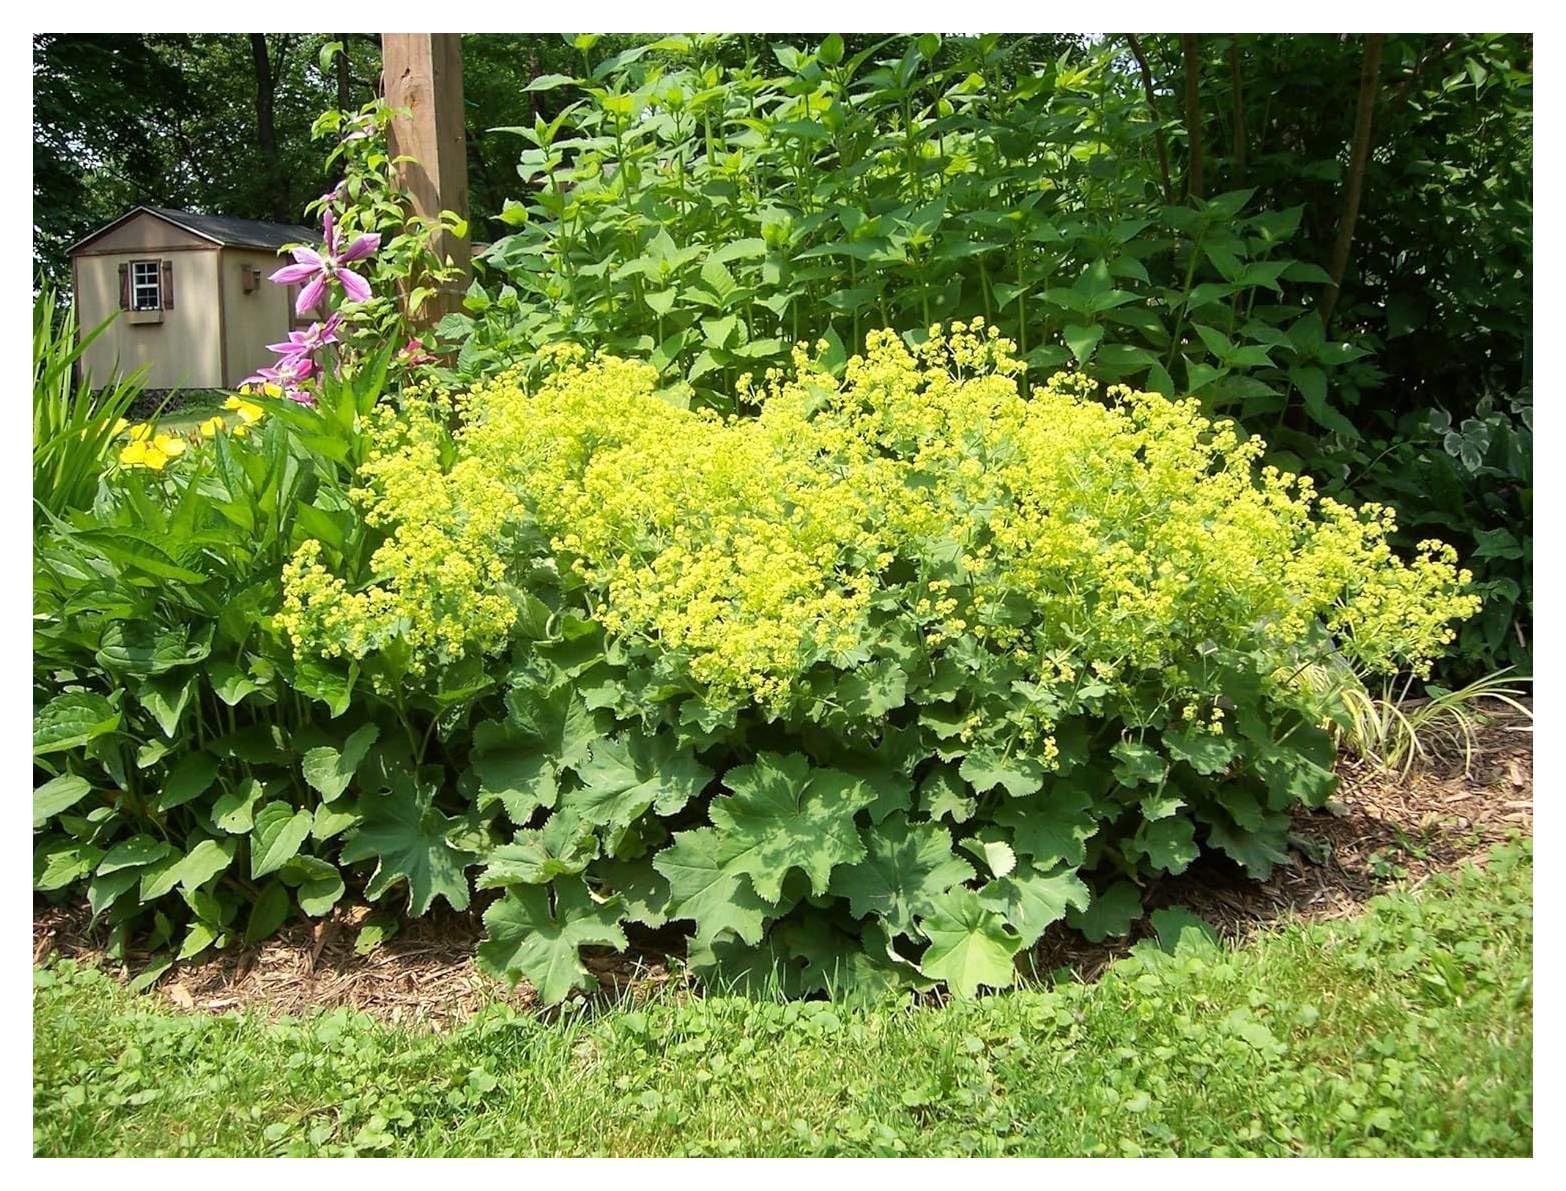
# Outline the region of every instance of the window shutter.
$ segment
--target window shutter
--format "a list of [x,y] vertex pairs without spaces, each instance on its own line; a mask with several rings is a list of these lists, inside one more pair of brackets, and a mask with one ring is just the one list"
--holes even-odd
[[175,305],[174,277],[172,260],[165,259],[161,262],[162,272],[162,305],[164,309],[169,310],[173,309]]
[[123,310],[128,310],[131,305],[129,267],[128,263],[122,263],[118,265],[120,292],[119,307]]

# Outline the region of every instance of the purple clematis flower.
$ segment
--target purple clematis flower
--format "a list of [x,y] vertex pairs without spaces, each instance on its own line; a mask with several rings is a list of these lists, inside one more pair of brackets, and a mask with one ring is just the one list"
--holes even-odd
[[268,349],[284,357],[300,355],[309,356],[329,344],[338,342],[336,333],[342,321],[341,313],[334,313],[324,322],[315,322],[306,331],[290,331],[287,342],[268,345]]
[[254,374],[244,379],[241,384],[275,384],[287,392],[295,389],[315,375],[316,367],[314,361],[305,355],[283,355],[272,368],[261,368]]
[[347,268],[348,264],[372,255],[379,249],[380,237],[378,233],[362,234],[344,248],[339,246],[333,214],[329,208],[323,215],[323,243],[321,252],[305,247],[293,249],[294,264],[282,267],[271,275],[270,280],[281,285],[307,281],[296,302],[296,313],[303,315],[319,306],[325,295],[328,282],[334,280],[339,283],[350,300],[361,302],[370,299],[371,291],[368,282]]

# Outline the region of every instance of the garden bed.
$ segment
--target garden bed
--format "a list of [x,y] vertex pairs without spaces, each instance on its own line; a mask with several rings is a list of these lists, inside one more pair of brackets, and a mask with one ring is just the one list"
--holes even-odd
[[[1294,812],[1290,856],[1264,883],[1247,879],[1235,865],[1206,857],[1182,875],[1153,882],[1146,891],[1145,908],[1184,905],[1232,940],[1283,920],[1336,918],[1358,913],[1369,899],[1399,881],[1417,886],[1434,873],[1453,870],[1499,841],[1532,831],[1532,733],[1525,718],[1496,716],[1481,730],[1471,758],[1443,757],[1404,780],[1346,760],[1339,765],[1340,793],[1324,810]],[[463,1019],[482,1005],[502,1000],[526,1008],[535,998],[525,982],[513,992],[476,969],[473,956],[482,929],[483,901],[463,914],[438,907],[365,956],[355,953],[356,926],[371,912],[364,903],[346,904],[318,923],[295,922],[264,944],[177,966],[159,982],[154,994],[183,1009],[208,1012],[242,1009],[274,1017],[347,1005],[393,1022],[422,1020],[438,1026]],[[34,961],[54,953],[104,965],[103,932],[89,928],[86,905],[51,907],[39,899],[34,922]],[[1059,923],[1047,931],[1032,955],[1032,968],[1041,976],[1066,967],[1082,979],[1093,979],[1141,935],[1093,943]],[[625,956],[584,957],[607,988],[656,985],[676,978],[662,944],[677,944],[677,933],[643,931]],[[140,969],[143,956],[113,967],[127,980]]]

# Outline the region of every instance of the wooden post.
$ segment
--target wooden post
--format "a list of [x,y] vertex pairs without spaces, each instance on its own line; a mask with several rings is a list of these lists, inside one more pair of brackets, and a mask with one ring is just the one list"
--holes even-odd
[[[414,159],[397,167],[416,214],[436,220],[443,209],[468,218],[468,194],[460,34],[387,34],[382,34],[384,98],[393,109],[407,109],[408,115],[394,118],[388,130],[389,149],[394,156],[406,155]],[[444,233],[435,240],[435,253],[460,268],[462,277],[447,283],[439,296],[426,302],[416,320],[420,325],[431,326],[447,313],[459,309],[470,264],[470,239]]]

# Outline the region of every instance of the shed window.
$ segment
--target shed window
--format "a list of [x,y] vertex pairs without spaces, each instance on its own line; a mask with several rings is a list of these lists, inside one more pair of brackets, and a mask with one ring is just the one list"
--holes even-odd
[[131,310],[136,311],[160,310],[164,308],[161,280],[162,270],[160,261],[132,261],[131,266]]

